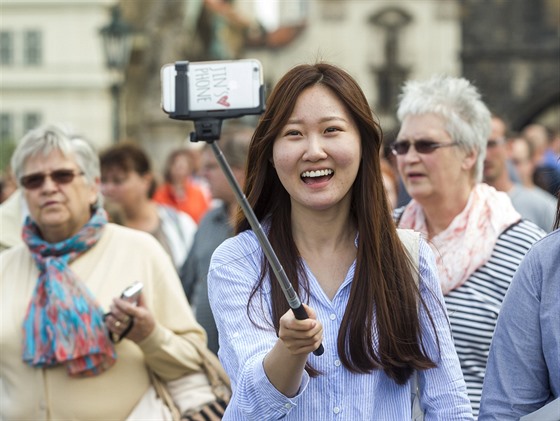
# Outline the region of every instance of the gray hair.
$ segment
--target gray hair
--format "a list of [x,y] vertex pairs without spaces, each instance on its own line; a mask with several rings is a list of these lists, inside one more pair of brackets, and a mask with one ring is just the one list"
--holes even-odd
[[[46,156],[55,151],[59,151],[66,157],[74,159],[77,165],[84,174],[86,181],[93,186],[100,177],[100,167],[98,154],[90,142],[84,137],[74,132],[66,126],[54,124],[48,124],[29,131],[19,142],[11,158],[11,166],[15,174],[17,183],[21,188],[20,179],[23,174],[25,164],[28,159],[39,155]],[[100,192],[95,206],[102,206],[103,201]]]
[[483,165],[486,153],[486,144],[491,131],[491,114],[487,107],[482,100],[477,88],[466,79],[439,75],[424,81],[412,81],[406,82],[400,95],[397,116],[401,124],[408,115],[434,114],[439,116],[444,120],[445,128],[453,140],[458,143],[461,148],[468,153],[476,151],[478,155],[473,174],[474,180],[478,182],[482,180]]

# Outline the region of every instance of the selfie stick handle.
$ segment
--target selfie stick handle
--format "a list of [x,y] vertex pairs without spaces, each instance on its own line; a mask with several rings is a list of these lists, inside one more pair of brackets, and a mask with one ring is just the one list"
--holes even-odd
[[[304,320],[309,317],[299,298],[288,279],[286,274],[259,222],[234,176],[232,171],[223,154],[216,142],[211,142],[211,148],[233,191],[243,211],[258,239],[270,264],[275,275],[278,280],[290,307],[298,320]],[[324,348],[322,344],[312,353],[318,357],[323,354]]]

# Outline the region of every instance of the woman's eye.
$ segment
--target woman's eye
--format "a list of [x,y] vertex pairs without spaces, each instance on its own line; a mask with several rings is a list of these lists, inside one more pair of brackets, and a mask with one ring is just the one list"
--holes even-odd
[[338,132],[336,131],[341,131],[341,129],[337,127],[330,127],[326,129],[325,132],[329,133]]
[[300,135],[300,132],[296,130],[288,130],[285,134],[285,136],[296,136]]

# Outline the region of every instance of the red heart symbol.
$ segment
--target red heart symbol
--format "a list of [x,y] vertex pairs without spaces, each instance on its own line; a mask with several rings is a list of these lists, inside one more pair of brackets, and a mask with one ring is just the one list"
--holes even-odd
[[217,101],[217,103],[226,107],[229,107],[230,105],[230,103],[226,100],[228,100],[228,96],[227,95],[222,97]]

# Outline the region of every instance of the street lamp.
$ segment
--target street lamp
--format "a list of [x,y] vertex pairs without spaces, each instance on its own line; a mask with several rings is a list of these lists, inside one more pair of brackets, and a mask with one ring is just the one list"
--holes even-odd
[[107,69],[113,72],[113,81],[111,85],[111,91],[113,103],[113,141],[116,142],[120,139],[120,101],[121,91],[124,80],[124,73],[129,61],[131,50],[132,40],[132,36],[135,32],[132,26],[122,19],[121,11],[118,5],[114,5],[111,10],[111,22],[107,25],[103,27],[99,31],[102,37]]

